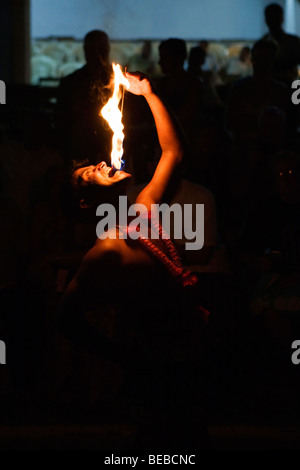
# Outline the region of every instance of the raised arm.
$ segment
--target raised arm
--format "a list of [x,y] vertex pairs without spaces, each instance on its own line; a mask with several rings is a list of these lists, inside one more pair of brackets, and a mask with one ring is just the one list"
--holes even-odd
[[151,204],[157,204],[170,201],[177,188],[182,172],[183,159],[185,151],[185,142],[183,134],[177,121],[170,111],[161,99],[155,92],[151,83],[146,75],[137,72],[135,73],[125,73],[130,85],[128,91],[134,94],[144,96],[150,108],[154,118],[162,154],[153,176],[151,180],[145,188],[139,195],[136,202],[144,204],[150,209]]

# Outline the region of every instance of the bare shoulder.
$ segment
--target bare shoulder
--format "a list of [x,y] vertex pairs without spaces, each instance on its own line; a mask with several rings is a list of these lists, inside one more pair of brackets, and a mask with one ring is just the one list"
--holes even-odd
[[104,267],[109,264],[110,266],[115,265],[121,262],[122,257],[122,253],[125,249],[125,241],[118,239],[107,238],[105,239],[97,239],[94,245],[86,254],[83,260],[83,264],[87,265],[86,267],[100,264]]
[[75,277],[78,283],[84,288],[92,289],[96,288],[102,291],[107,291],[113,278],[117,279],[121,271],[122,261],[122,252],[119,241],[124,243],[124,240],[116,240],[106,239],[104,240],[97,240],[93,247],[86,253],[77,272]]
[[102,267],[116,268],[122,266],[124,269],[128,264],[132,265],[141,264],[149,264],[149,256],[137,240],[130,240],[130,238],[124,239],[122,234],[117,228],[117,231],[107,232],[107,238],[103,239],[98,238],[93,246],[86,255],[83,261],[88,266],[99,265],[100,262]]
[[87,252],[76,275],[77,280],[82,286],[87,285],[93,288],[97,288],[97,291],[108,292],[116,285],[125,288],[131,283],[139,283],[143,279],[150,275],[153,270],[154,263],[153,259],[141,245],[137,240],[127,240],[120,238],[112,239],[108,238],[103,240],[97,239],[94,246]]

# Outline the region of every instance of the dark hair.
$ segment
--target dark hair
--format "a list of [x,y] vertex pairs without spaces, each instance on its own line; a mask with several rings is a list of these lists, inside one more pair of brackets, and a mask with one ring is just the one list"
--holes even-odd
[[108,35],[103,31],[97,30],[93,30],[86,34],[84,41],[84,47],[85,55],[87,62],[95,60],[95,56],[101,62],[103,67],[108,61],[110,49],[110,44]]
[[248,46],[243,46],[240,52],[245,51],[250,53],[251,52],[251,48]]
[[183,62],[186,60],[187,56],[187,48],[186,43],[184,40],[176,38],[171,38],[161,42],[159,46],[159,51],[163,50],[161,49],[167,50],[170,55],[179,59]]
[[103,31],[99,30],[92,30],[85,35],[84,40],[84,45],[96,44],[101,46],[102,45],[104,49],[108,47],[109,47],[109,38],[107,34]]
[[[79,176],[78,180],[74,178],[74,172],[79,169],[93,164],[88,159],[73,161],[65,173],[64,183],[61,187],[60,196],[62,210],[68,218],[75,220],[79,220],[83,222],[93,222],[96,217],[96,207],[101,204],[108,202],[112,204],[116,203],[116,198],[124,191],[123,180],[116,181],[113,185],[105,186],[84,181]],[[81,207],[81,200],[87,204],[83,207]]]
[[284,12],[283,8],[279,4],[275,3],[270,3],[272,4],[267,5],[264,11],[265,15],[265,17],[272,18],[270,17],[274,17],[278,18],[282,16]]
[[[86,222],[90,221],[91,219],[95,217],[95,209],[96,203],[99,204],[99,197],[101,192],[101,188],[90,185],[78,185],[74,183],[74,172],[78,169],[89,165],[92,163],[87,159],[83,159],[81,160],[73,160],[65,172],[64,178],[60,190],[60,201],[62,210],[64,214],[68,219]],[[79,202],[83,199],[93,206],[90,208],[82,208]]]
[[200,46],[195,46],[190,49],[189,56],[188,60],[189,70],[191,73],[196,72],[201,65],[203,65],[204,61],[205,61],[206,53]]

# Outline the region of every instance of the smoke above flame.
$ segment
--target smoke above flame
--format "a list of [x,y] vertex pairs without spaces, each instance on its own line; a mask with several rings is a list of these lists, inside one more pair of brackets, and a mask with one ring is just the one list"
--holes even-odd
[[113,64],[112,65],[114,73],[113,82],[113,93],[106,105],[102,109],[99,114],[101,114],[108,123],[113,132],[111,159],[111,166],[117,170],[121,169],[123,163],[122,159],[123,151],[123,145],[124,135],[123,131],[124,127],[122,123],[122,113],[119,106],[122,96],[122,86],[128,89],[129,87],[129,82],[124,76],[119,64]]

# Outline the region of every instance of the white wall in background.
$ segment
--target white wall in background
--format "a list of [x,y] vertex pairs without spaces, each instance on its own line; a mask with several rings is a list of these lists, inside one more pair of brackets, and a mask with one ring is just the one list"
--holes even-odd
[[286,0],[285,9],[285,27],[287,31],[294,34],[296,31],[296,20],[295,16],[296,8],[296,0]]
[[295,33],[300,36],[300,4],[299,2],[295,0]]
[[[255,39],[260,37],[265,31],[263,12],[266,3],[271,3],[264,0],[31,0],[31,25],[33,38],[55,35],[60,36],[73,36],[81,40],[88,30],[99,29],[106,30],[111,39],[134,39],[143,38],[162,39],[170,37],[180,37],[186,39],[198,39],[202,38],[215,39]],[[284,4],[283,0],[278,2]]]

